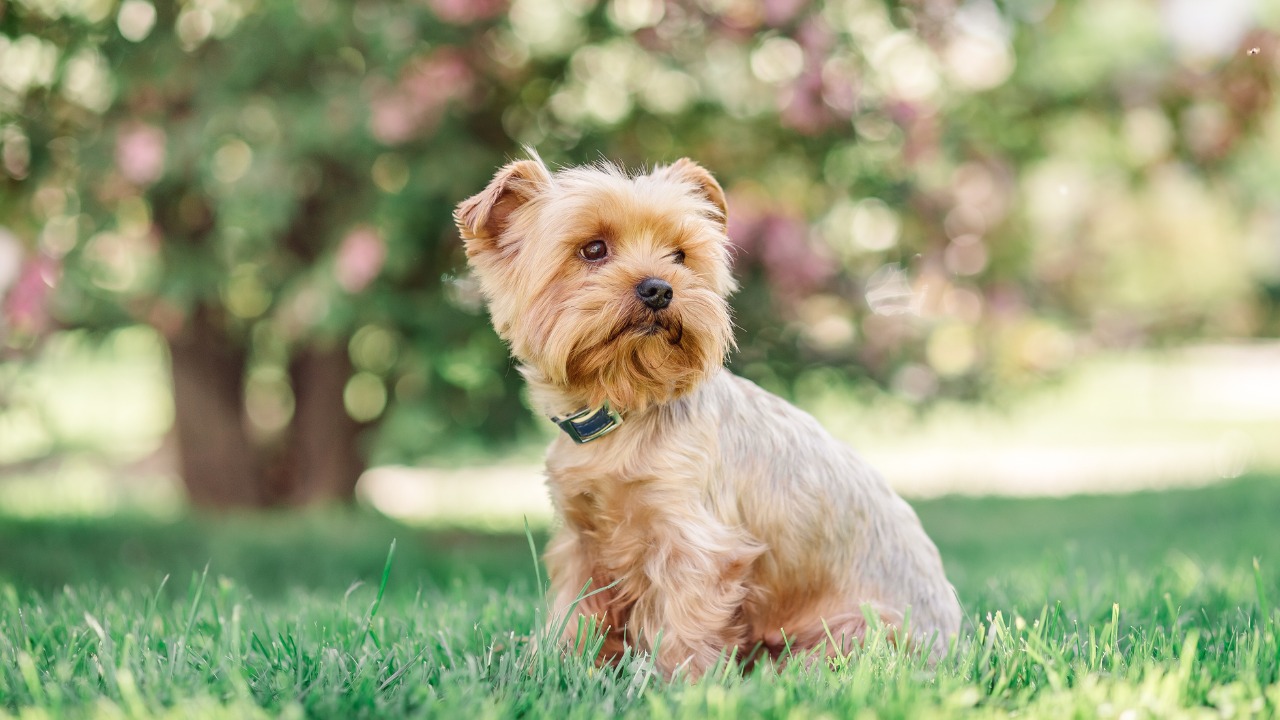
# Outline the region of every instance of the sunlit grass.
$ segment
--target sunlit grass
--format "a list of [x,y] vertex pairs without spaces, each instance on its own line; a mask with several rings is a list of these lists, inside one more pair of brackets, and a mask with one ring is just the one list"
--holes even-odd
[[[790,667],[743,676],[727,665],[696,684],[663,682],[645,657],[628,657],[618,668],[597,669],[584,659],[535,650],[529,641],[544,616],[525,534],[479,535],[444,529],[416,531],[361,512],[250,516],[225,520],[0,520],[0,714],[115,717],[250,717],[261,715],[332,717],[852,717],[1007,717],[1091,717],[1268,716],[1280,712],[1280,596],[1272,519],[1280,512],[1280,479],[1257,477],[1206,489],[1058,500],[941,499],[918,504],[922,519],[938,541],[969,618],[954,654],[932,669],[876,640],[830,670]],[[389,575],[384,573],[393,538],[396,542]]]

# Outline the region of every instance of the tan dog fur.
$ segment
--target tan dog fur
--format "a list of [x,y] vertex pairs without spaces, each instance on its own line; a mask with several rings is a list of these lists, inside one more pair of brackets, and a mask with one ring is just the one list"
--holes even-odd
[[[662,672],[700,675],[726,651],[742,657],[760,646],[776,657],[786,643],[794,650],[814,649],[832,637],[844,652],[866,632],[865,607],[896,626],[909,614],[910,637],[931,642],[930,653],[939,657],[960,625],[960,609],[935,547],[908,506],[854,450],[831,437],[812,417],[722,367],[733,340],[727,297],[733,290],[724,193],[708,171],[686,159],[635,177],[607,164],[550,172],[536,157],[504,166],[485,190],[460,204],[455,215],[496,329],[521,364],[535,408],[550,418],[610,401],[626,421],[613,433],[579,446],[561,434],[547,454],[548,485],[560,522],[546,554],[553,628],[568,612],[595,617],[609,631],[600,660],[607,661],[628,645],[651,651],[660,634],[655,660]],[[675,294],[669,307],[654,311],[638,300],[635,286],[647,276],[667,280]],[[578,252],[596,238],[607,243],[606,258],[590,262]],[[573,605],[588,581],[593,589],[614,586]],[[564,642],[575,639],[579,624],[568,618]]]

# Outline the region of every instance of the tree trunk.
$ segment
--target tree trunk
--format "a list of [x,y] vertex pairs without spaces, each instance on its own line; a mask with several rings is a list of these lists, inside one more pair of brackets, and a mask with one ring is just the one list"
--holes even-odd
[[181,332],[170,341],[175,419],[182,477],[191,503],[198,508],[222,509],[352,502],[357,480],[365,468],[358,444],[362,425],[351,418],[344,408],[343,391],[353,371],[344,342],[330,347],[311,346],[298,349],[288,368],[295,399],[295,414],[283,440],[268,448],[258,447],[246,431],[244,408],[244,382],[247,360],[246,350],[233,342],[215,320],[215,311],[201,305]]
[[314,346],[299,348],[290,364],[289,371],[295,398],[295,411],[281,462],[272,474],[269,500],[274,503],[300,505],[321,502],[349,502],[353,500],[356,482],[366,467],[358,444],[362,426],[347,414],[344,404],[343,391],[353,371],[347,352],[346,343],[338,343],[331,347]]
[[243,387],[246,359],[245,349],[231,342],[214,320],[210,308],[199,306],[181,332],[168,341],[171,358],[176,431],[179,449],[181,474],[191,501],[195,506],[220,509],[261,505],[261,492],[257,480],[256,453],[243,425]]

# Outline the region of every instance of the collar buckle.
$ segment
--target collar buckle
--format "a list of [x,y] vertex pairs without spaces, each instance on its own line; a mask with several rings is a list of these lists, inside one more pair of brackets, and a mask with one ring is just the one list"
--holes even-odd
[[618,428],[623,422],[622,418],[619,413],[612,409],[607,399],[602,406],[596,409],[584,408],[563,418],[557,417],[550,418],[576,443],[583,444],[599,438]]

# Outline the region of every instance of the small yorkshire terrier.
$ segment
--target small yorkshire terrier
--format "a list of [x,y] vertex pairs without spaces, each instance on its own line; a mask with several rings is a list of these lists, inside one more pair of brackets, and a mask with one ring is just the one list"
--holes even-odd
[[627,645],[652,653],[661,672],[698,677],[724,657],[780,658],[787,651],[847,652],[864,637],[872,617],[938,659],[959,629],[961,611],[936,549],[913,511],[859,455],[826,432],[811,416],[722,367],[726,354],[735,345],[727,297],[733,292],[725,194],[709,172],[688,158],[634,177],[609,163],[550,172],[536,155],[501,168],[485,190],[459,204],[454,216],[496,329],[520,364],[534,406],[563,429],[546,454],[548,485],[560,523],[544,557],[549,571],[551,628],[564,626],[563,644],[574,645],[582,618],[592,618],[607,632],[598,662],[616,659]]

